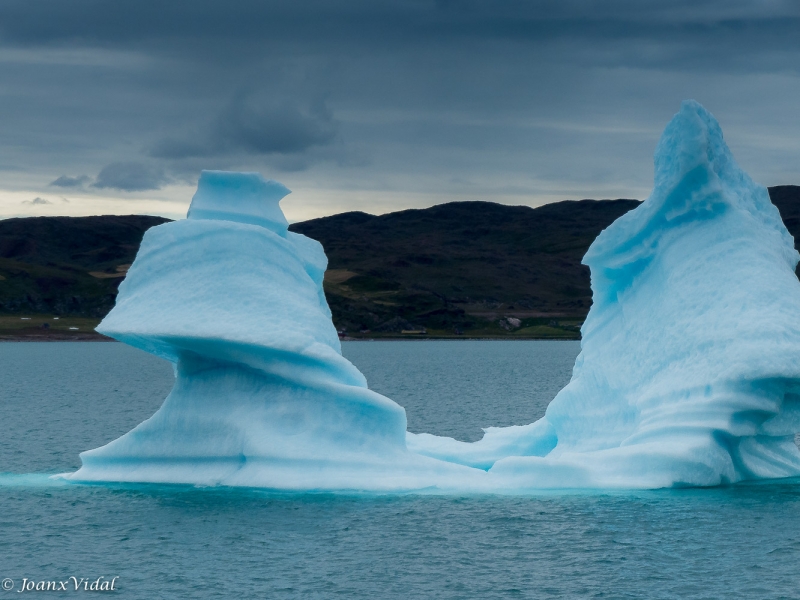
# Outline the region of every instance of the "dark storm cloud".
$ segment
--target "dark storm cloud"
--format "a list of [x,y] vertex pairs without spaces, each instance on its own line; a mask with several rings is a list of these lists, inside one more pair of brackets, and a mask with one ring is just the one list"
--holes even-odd
[[240,93],[205,130],[182,138],[166,138],[157,142],[151,152],[152,156],[160,158],[179,158],[213,156],[230,153],[279,154],[297,154],[313,146],[328,144],[335,136],[337,125],[330,111],[322,101],[315,103],[305,110],[287,102],[279,105],[271,105],[271,98],[256,99]]
[[[346,53],[368,51],[381,53],[419,43],[457,44],[469,54],[469,44],[498,40],[541,43],[561,41],[590,60],[605,62],[691,61],[685,50],[700,42],[711,55],[722,49],[719,43],[740,55],[750,52],[762,54],[799,48],[800,7],[794,0],[765,2],[709,1],[704,2],[632,0],[599,2],[590,0],[537,2],[515,1],[365,2],[361,1],[317,2],[234,0],[222,3],[217,0],[110,2],[98,0],[7,0],[0,5],[0,34],[7,43],[26,45],[59,44],[103,47],[146,48],[152,53],[189,56],[206,61],[247,63],[260,58],[265,51],[280,49],[287,56],[308,55],[320,50]],[[606,41],[619,48],[629,41],[628,51],[594,54],[592,45]],[[648,46],[651,52],[635,52]]]
[[[561,193],[591,194],[592,187],[639,191],[648,184],[652,151],[661,128],[685,98],[695,97],[723,119],[723,127],[744,132],[742,152],[770,183],[785,183],[799,129],[792,122],[800,78],[800,2],[792,1],[516,0],[365,1],[163,0],[3,0],[0,13],[0,163],[25,164],[19,175],[39,173],[45,185],[128,191],[155,190],[172,181],[191,182],[201,168],[240,168],[313,174],[316,180],[363,188],[491,194],[506,189],[531,196]],[[99,173],[93,188],[88,180],[59,173]]]
[[99,173],[93,187],[104,189],[114,189],[122,191],[143,191],[159,189],[168,180],[163,171],[160,167],[137,162],[122,162],[106,165]]

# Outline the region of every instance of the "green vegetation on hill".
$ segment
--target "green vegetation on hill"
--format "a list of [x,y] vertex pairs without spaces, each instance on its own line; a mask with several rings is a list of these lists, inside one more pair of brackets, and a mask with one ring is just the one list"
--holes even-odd
[[[330,262],[324,285],[336,327],[353,337],[394,337],[447,336],[578,339],[579,328],[592,302],[588,269],[579,263],[595,236],[617,218],[638,205],[636,200],[564,201],[535,208],[479,202],[460,202],[375,216],[356,211],[291,225],[291,229],[322,242]],[[118,287],[134,257],[146,229],[168,220],[146,216],[74,217],[46,217],[0,220],[0,314],[12,318],[7,329],[0,318],[0,338],[4,329],[17,330],[34,325],[21,317],[38,315],[37,332],[47,323],[56,331],[65,325],[52,316],[80,317],[96,321],[112,308]],[[800,186],[770,187],[770,194],[790,232],[800,240]]]
[[0,220],[0,314],[14,314],[23,313],[102,317],[113,307],[118,287],[128,266],[132,263],[145,231],[153,226],[166,222],[165,218],[149,216],[101,216],[97,217],[41,217]]
[[[618,217],[639,204],[634,200],[583,201],[554,203],[541,207],[508,206],[485,202],[455,202],[421,210],[410,210],[378,216],[355,212],[294,224],[291,229],[322,242],[330,261],[325,287],[336,325],[355,337],[367,330],[369,336],[425,329],[431,334],[443,335],[498,336],[520,331],[539,337],[578,337],[577,324],[581,323],[591,303],[587,269],[579,261],[596,235]],[[521,323],[501,321],[509,316]]]

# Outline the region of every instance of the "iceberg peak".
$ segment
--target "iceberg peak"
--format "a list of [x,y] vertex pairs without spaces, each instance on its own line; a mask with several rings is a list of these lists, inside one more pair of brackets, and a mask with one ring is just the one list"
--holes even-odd
[[[721,128],[716,119],[699,103],[693,100],[684,100],[681,105],[680,111],[674,116],[665,129],[656,148],[654,160],[655,166],[655,188],[671,188],[677,183],[676,178],[687,175],[697,168],[707,168],[718,175],[722,175],[733,161],[731,153],[724,140]],[[738,170],[734,162],[733,167]]]
[[187,219],[201,219],[230,221],[262,226],[284,237],[288,228],[288,223],[279,205],[280,200],[290,193],[289,189],[277,181],[264,179],[262,175],[256,172],[234,172],[203,170],[199,179],[197,190],[193,198],[187,215]]
[[654,158],[655,174],[653,191],[639,208],[622,216],[598,236],[582,260],[592,271],[593,305],[616,304],[618,294],[629,287],[663,249],[688,232],[709,221],[724,221],[733,213],[744,213],[754,221],[755,226],[776,239],[774,247],[782,252],[783,258],[793,271],[798,261],[793,239],[784,226],[777,208],[772,204],[766,188],[755,183],[737,164],[724,140],[720,125],[711,113],[695,100],[685,100],[679,110],[666,127],[658,143]]

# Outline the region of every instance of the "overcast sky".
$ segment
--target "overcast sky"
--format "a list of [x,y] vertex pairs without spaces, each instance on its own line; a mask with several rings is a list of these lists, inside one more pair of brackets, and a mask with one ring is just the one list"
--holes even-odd
[[718,118],[732,151],[745,170],[764,185],[800,183],[800,1],[690,0],[419,1],[117,0],[3,0],[0,4],[0,216],[156,213],[174,218],[184,216],[201,169],[256,170],[294,190],[281,204],[291,222],[353,209],[378,213],[457,200],[485,200],[534,206],[560,199],[646,197],[652,184],[652,154],[662,129],[686,97],[698,100]]

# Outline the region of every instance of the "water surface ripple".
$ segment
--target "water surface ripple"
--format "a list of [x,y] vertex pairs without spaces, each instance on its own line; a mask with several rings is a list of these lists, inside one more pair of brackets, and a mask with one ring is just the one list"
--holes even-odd
[[[373,496],[268,493],[256,490],[200,490],[183,486],[56,486],[40,475],[1,475],[0,486],[0,578],[43,580],[116,576],[120,597],[142,598],[799,598],[797,567],[800,562],[800,483],[766,483],[711,489],[509,497]],[[0,344],[2,376],[0,471],[8,473],[53,473],[78,467],[77,452],[112,440],[154,412],[170,389],[173,375],[170,365],[119,344],[4,344]],[[410,429],[475,440],[484,426],[525,423],[541,416],[548,401],[568,381],[578,344],[567,342],[366,342],[345,344],[344,353],[366,374],[372,387],[406,406]],[[48,597],[74,597],[74,592],[48,593]]]

